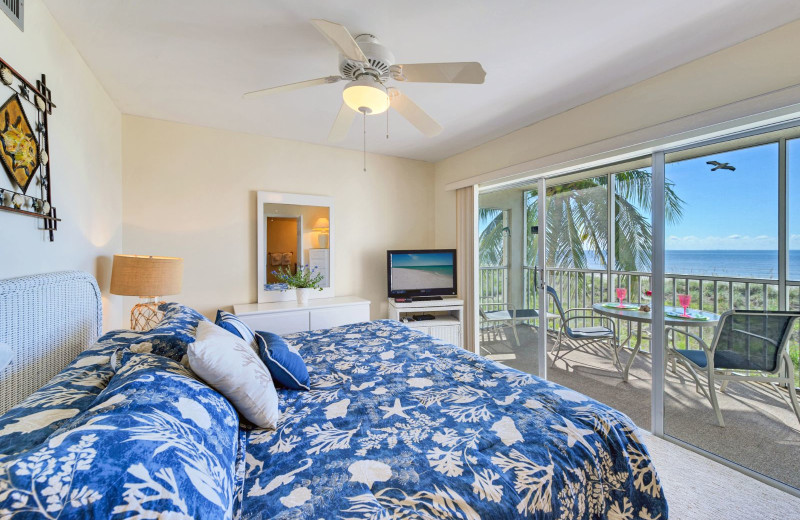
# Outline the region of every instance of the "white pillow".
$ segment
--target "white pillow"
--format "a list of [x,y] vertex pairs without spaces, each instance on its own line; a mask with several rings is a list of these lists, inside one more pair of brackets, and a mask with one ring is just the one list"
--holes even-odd
[[246,342],[211,322],[201,321],[197,326],[196,341],[188,346],[188,359],[191,370],[207,383],[225,396],[242,415],[254,424],[262,428],[275,429],[280,415],[277,394],[270,373],[259,357]]

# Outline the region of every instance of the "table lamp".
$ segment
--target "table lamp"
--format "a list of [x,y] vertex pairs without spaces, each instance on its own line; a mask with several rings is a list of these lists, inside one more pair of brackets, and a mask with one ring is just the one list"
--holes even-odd
[[328,234],[329,230],[329,221],[326,217],[321,217],[316,220],[312,230],[318,233],[318,241],[320,248],[324,249],[328,248],[329,236]]
[[161,296],[181,293],[183,259],[171,257],[128,255],[114,255],[110,291],[113,295],[138,296],[146,301],[134,306],[131,311],[131,329],[143,331],[149,330],[158,324],[163,316],[163,312],[158,310],[158,306],[164,302],[158,301]]

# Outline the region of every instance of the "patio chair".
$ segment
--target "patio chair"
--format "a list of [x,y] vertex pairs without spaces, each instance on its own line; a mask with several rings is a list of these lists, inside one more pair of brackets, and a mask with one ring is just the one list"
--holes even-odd
[[[800,408],[796,393],[794,377],[794,365],[787,349],[788,342],[794,321],[800,316],[799,312],[745,311],[734,310],[723,313],[717,326],[710,346],[698,336],[673,327],[666,327],[667,334],[682,334],[697,341],[702,350],[679,349],[668,347],[667,354],[688,369],[695,381],[696,386],[711,403],[720,426],[725,427],[715,390],[715,381],[722,381],[720,391],[725,392],[729,381],[771,383],[782,398],[786,399],[778,385],[787,385],[791,407],[800,422]],[[698,371],[706,372],[708,393],[699,378]],[[747,371],[756,373],[734,373],[734,371]]]
[[[611,358],[618,371],[621,367],[618,356],[619,347],[614,322],[610,317],[594,315],[592,308],[574,308],[564,311],[557,293],[552,287],[548,286],[546,288],[548,294],[552,299],[560,317],[561,323],[558,334],[556,347],[551,366],[555,366],[556,361],[560,358],[564,358],[567,354],[580,348],[598,344],[607,343],[611,350]],[[599,322],[604,325],[597,325],[577,327],[569,326],[577,320],[587,320],[591,322]],[[575,347],[561,354],[564,343],[564,338],[568,338]],[[584,314],[572,316],[573,312],[583,312]]]
[[[532,309],[516,309],[511,303],[487,303],[479,305],[479,313],[481,321],[481,331],[488,331],[496,333],[499,326],[510,326],[513,332],[516,346],[520,347],[520,342],[516,326],[518,321],[525,321],[538,318],[538,312]],[[486,310],[487,307],[493,310]]]

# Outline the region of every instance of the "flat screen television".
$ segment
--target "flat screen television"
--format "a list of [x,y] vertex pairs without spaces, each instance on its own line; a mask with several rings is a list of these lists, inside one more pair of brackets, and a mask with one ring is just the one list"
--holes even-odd
[[428,250],[399,250],[387,251],[388,295],[393,298],[401,298],[427,296],[457,295],[456,258],[456,249],[430,249]]

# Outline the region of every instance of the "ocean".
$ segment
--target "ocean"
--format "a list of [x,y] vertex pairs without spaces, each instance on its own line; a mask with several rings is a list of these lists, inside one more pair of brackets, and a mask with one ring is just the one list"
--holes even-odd
[[420,266],[410,265],[397,266],[404,269],[410,269],[424,271],[450,276],[452,277],[454,268],[453,265],[424,265]]
[[[774,279],[778,279],[778,251],[774,250],[667,250],[665,257],[665,269],[666,273],[697,274],[730,277],[744,277]],[[800,250],[790,250],[789,254],[788,279],[800,280]]]
[[[771,279],[778,279],[778,252],[774,250],[667,250],[665,257],[665,273],[670,274],[682,274]],[[800,250],[790,250],[789,254],[788,279],[793,280],[800,280]],[[603,269],[602,265],[587,251],[589,267],[595,269]]]

